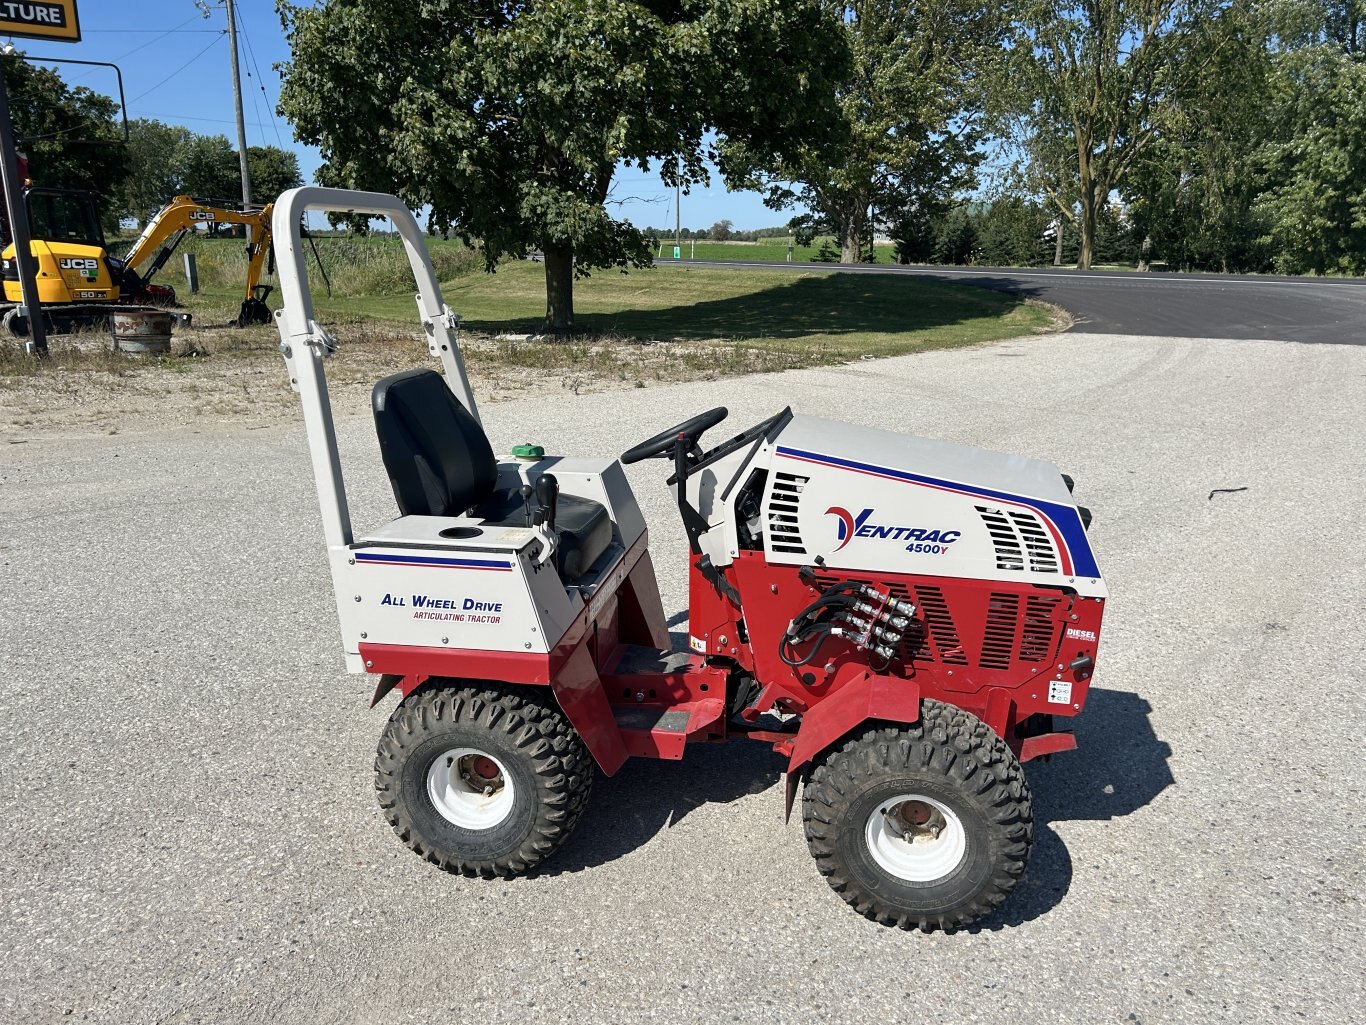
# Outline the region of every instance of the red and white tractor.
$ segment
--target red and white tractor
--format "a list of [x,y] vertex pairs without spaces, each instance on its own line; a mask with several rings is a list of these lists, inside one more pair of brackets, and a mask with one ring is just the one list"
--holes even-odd
[[[806,837],[819,871],[845,900],[870,919],[907,928],[955,928],[978,920],[1002,903],[1025,872],[1033,831],[1032,797],[1021,762],[1076,747],[1054,722],[1080,713],[1093,675],[1106,591],[1069,480],[1050,463],[829,421],[784,410],[709,448],[701,438],[727,416],[723,407],[702,412],[615,457],[574,458],[527,448],[500,459],[484,432],[457,344],[458,316],[445,306],[417,223],[394,196],[306,187],[282,194],[274,213],[284,307],[277,315],[282,352],[303,406],[348,670],[376,675],[375,702],[392,690],[401,697],[379,742],[376,766],[379,803],[401,841],[447,871],[488,878],[524,872],[555,853],[578,821],[597,771],[614,775],[630,757],[682,759],[689,745],[745,738],[770,745],[786,759],[786,812],[800,787]],[[298,226],[312,208],[388,217],[402,235],[418,287],[417,306],[431,352],[445,371],[408,370],[376,383],[372,409],[399,516],[368,534],[352,532],[323,369],[335,341],[314,320]],[[688,650],[672,651],[645,528],[621,464],[663,457],[689,543]]]

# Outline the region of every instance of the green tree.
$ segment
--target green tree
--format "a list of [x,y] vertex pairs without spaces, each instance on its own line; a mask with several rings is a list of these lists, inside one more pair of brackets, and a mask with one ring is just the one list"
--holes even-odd
[[942,217],[937,219],[934,226],[934,246],[933,253],[934,263],[963,265],[976,262],[979,252],[979,241],[976,221],[966,206],[958,206],[951,209]]
[[1225,7],[1223,0],[1028,0],[1018,20],[1009,73],[1000,80],[1002,100],[1017,113],[1018,138],[1027,159],[1039,165],[1034,177],[1060,215],[1080,230],[1079,268],[1092,264],[1100,220],[1108,202],[1185,100],[1205,86],[1221,45],[1228,42],[1212,30]]
[[1263,241],[1272,248],[1275,267],[1286,273],[1366,273],[1366,110],[1366,4],[1358,0],[1320,0],[1314,3],[1286,2],[1270,7],[1275,33],[1274,73],[1269,105],[1273,112],[1272,139],[1264,149],[1268,185],[1256,204],[1266,229]]
[[293,152],[272,146],[248,146],[247,151],[252,197],[255,202],[262,204],[272,202],[284,191],[304,184],[299,168],[297,156]]
[[1240,4],[1229,7],[1212,26],[1207,44],[1215,41],[1200,88],[1178,98],[1162,131],[1140,156],[1120,190],[1128,202],[1136,238],[1151,237],[1153,257],[1180,268],[1231,271],[1260,270],[1266,265],[1266,247],[1257,240],[1266,228],[1254,207],[1265,180],[1264,146],[1273,127],[1268,98],[1272,91],[1272,70],[1267,35],[1267,21],[1256,7]]
[[993,266],[1031,266],[1040,264],[1051,255],[1051,246],[1043,240],[1052,219],[1048,210],[1035,203],[1017,196],[1001,197],[991,203],[978,221],[977,230],[981,262]]
[[640,230],[608,213],[613,179],[618,167],[658,168],[666,185],[707,182],[706,157],[715,156],[728,182],[737,176],[729,146],[709,147],[710,132],[752,154],[775,160],[808,139],[825,135],[833,121],[833,88],[847,75],[847,53],[839,25],[816,0],[649,0],[546,0],[535,4],[480,0],[433,0],[400,6],[384,0],[323,0],[313,7],[279,4],[293,56],[284,66],[281,105],[301,140],[322,150],[324,183],[396,192],[413,208],[428,206],[433,224],[482,242],[488,266],[538,247],[545,256],[547,329],[566,330],[573,322],[573,280],[594,268],[646,266],[652,261],[648,241]]
[[1003,5],[982,0],[822,0],[827,12],[842,23],[853,58],[853,72],[839,88],[841,131],[835,153],[826,146],[810,146],[777,163],[755,158],[751,185],[765,189],[767,203],[776,210],[803,204],[839,238],[843,264],[862,260],[874,221],[891,224],[907,212],[972,186],[979,159],[987,95],[984,84],[1000,60],[1007,21],[1002,15]]
[[178,192],[199,198],[214,199],[230,199],[241,195],[240,163],[236,152],[225,135],[200,135],[192,133],[177,154],[180,179]]
[[130,121],[128,150],[129,172],[123,184],[119,205],[119,215],[145,221],[182,190],[184,152],[195,134],[183,126],[165,124],[157,120],[135,119]]
[[0,57],[0,68],[7,89],[18,150],[28,155],[29,175],[35,185],[88,190],[102,197],[107,217],[116,217],[119,197],[128,168],[117,101],[86,87],[69,87],[55,71],[28,63],[22,53]]
[[890,229],[897,261],[903,264],[932,262],[935,257],[936,218],[940,212],[923,204],[901,210],[891,224]]

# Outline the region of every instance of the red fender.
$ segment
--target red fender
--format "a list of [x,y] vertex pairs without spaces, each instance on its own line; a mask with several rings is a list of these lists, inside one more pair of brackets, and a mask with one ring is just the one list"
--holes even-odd
[[445,675],[460,679],[485,679],[534,685],[548,685],[563,711],[606,776],[612,776],[629,757],[588,645],[590,635],[584,632],[577,642],[559,646],[553,654],[495,652],[360,644],[360,653],[372,671],[383,673],[372,698],[371,707],[395,688],[405,698],[433,675]]
[[913,681],[871,673],[865,670],[804,714],[790,756],[786,779],[785,820],[789,819],[798,784],[807,765],[815,758],[861,724],[872,719],[908,724],[918,721],[920,712],[920,689]]
[[560,667],[551,682],[551,688],[560,706],[605,775],[612,776],[628,758],[626,747],[585,638]]

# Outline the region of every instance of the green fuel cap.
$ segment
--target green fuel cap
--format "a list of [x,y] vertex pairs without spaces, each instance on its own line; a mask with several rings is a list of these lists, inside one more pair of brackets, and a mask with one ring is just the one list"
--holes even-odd
[[513,446],[510,453],[515,457],[520,459],[537,460],[543,458],[545,454],[545,450],[543,446],[524,443]]

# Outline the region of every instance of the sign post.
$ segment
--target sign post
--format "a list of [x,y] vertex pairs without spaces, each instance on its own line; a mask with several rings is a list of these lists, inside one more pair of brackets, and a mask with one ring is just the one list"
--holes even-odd
[[[6,86],[0,74],[0,177],[2,177],[20,285],[22,304],[17,313],[27,319],[31,350],[41,357],[47,356],[46,324],[37,292],[31,239],[24,193],[24,183],[20,175]],[[76,0],[0,0],[0,35],[70,42],[79,42],[81,38]]]

